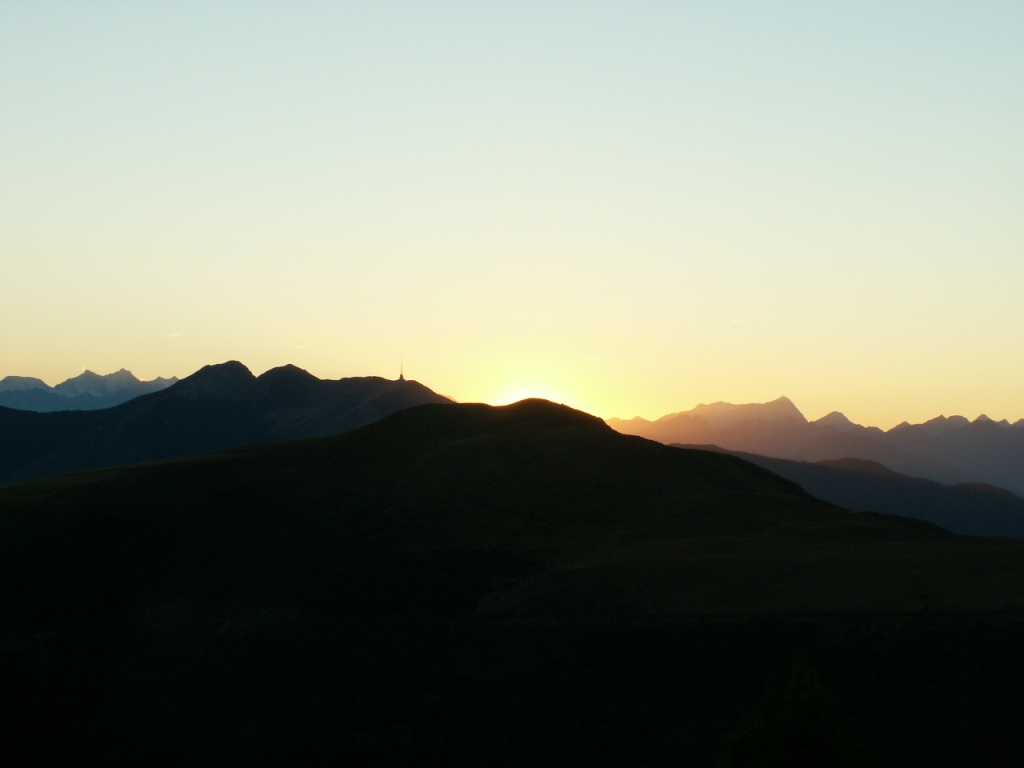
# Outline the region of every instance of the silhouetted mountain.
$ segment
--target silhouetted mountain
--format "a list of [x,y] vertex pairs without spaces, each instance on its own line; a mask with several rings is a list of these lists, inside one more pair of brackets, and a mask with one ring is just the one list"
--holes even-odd
[[88,370],[53,387],[47,385],[38,378],[9,376],[0,381],[0,407],[43,412],[74,410],[94,410],[112,407],[142,395],[162,390],[176,382],[175,378],[158,378],[148,381],[141,381],[124,368],[117,372],[101,376]]
[[[941,434],[949,431],[962,428],[968,426],[969,422],[965,417],[959,416],[955,416],[948,418],[944,416],[940,416],[919,425],[922,430],[931,435]],[[905,421],[902,427],[911,427]]]
[[[955,533],[979,536],[1024,537],[1024,500],[1002,488],[980,484],[945,485],[937,482],[899,474],[876,462],[852,458],[811,463],[766,457],[737,451],[724,451],[765,468],[796,483],[817,498],[853,511],[868,511],[911,518],[928,522]],[[723,451],[715,446],[680,446]]]
[[615,433],[593,417],[545,402],[527,401],[513,406],[429,405],[404,410],[357,431],[325,438],[257,446],[146,466],[60,477],[0,488],[0,667],[6,746],[42,764],[203,765],[754,765],[792,744],[815,765],[912,766],[1017,764],[1024,756],[1015,728],[1024,715],[1021,611],[1024,607],[1024,542],[959,538],[919,522],[842,511],[822,503],[772,473],[728,455],[671,448]]
[[836,411],[814,422],[808,422],[789,400],[782,398],[771,403],[738,405],[720,403],[666,416],[653,422],[638,418],[630,420],[608,419],[608,423],[619,432],[638,435],[669,444],[717,445],[726,449],[777,458],[814,462],[847,458],[857,458],[877,462],[903,474],[934,480],[948,485],[978,482],[1002,487],[1024,497],[1024,431],[1004,422],[997,423],[982,416],[973,423],[962,417],[939,417],[919,426],[904,423],[887,431],[855,424]]
[[832,428],[842,432],[856,431],[861,426],[851,422],[843,413],[834,411],[819,419],[813,422],[819,426]]
[[170,458],[258,442],[333,434],[364,425],[403,408],[426,403],[450,402],[415,381],[392,381],[376,377],[320,380],[292,365],[274,369],[257,378],[242,364],[235,361],[206,367],[170,387],[105,410],[88,413],[31,413],[0,408],[0,482]]
[[933,422],[890,430],[884,437],[888,443],[935,463],[956,467],[961,482],[982,482],[1004,487],[1019,495],[1024,495],[1024,430],[1016,429],[1010,425],[983,418],[967,423],[954,416],[937,430]]
[[748,404],[738,405],[722,402],[718,402],[708,405],[700,404],[687,414],[693,417],[700,418],[716,428],[728,427],[740,422],[755,420],[770,422],[787,422],[806,423],[805,417],[787,397],[782,397],[764,404]]
[[832,430],[848,434],[853,434],[863,437],[868,437],[875,438],[885,435],[883,431],[876,427],[866,427],[855,423],[849,420],[845,415],[838,411],[834,411],[824,417],[809,423],[815,426],[823,429]]
[[769,424],[775,429],[790,429],[797,425],[806,424],[806,420],[789,399],[782,397],[769,403],[736,405],[723,402],[699,405],[690,411],[666,415],[653,423],[638,417],[628,421],[609,418],[608,423],[618,431],[628,434],[635,434],[665,442],[680,442],[672,437],[679,434],[695,435],[700,434],[714,434],[722,430],[729,430],[738,426],[759,425],[767,428]]

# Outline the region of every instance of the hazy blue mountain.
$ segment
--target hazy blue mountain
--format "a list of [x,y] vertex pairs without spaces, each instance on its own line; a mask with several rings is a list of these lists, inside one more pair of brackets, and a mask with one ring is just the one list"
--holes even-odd
[[608,423],[617,430],[670,444],[709,445],[763,456],[810,462],[854,458],[876,462],[900,473],[948,484],[981,483],[999,486],[1024,497],[1024,431],[1019,425],[994,421],[983,416],[972,422],[961,416],[938,417],[918,426],[904,423],[888,431],[857,425],[838,412],[809,423],[788,399],[782,398],[771,403],[735,405],[724,403],[700,405],[689,411],[672,414],[653,421],[637,418],[629,420],[609,419]]
[[[95,468],[158,460],[253,443],[332,434],[362,426],[410,405],[450,401],[414,381],[394,381],[376,377],[321,380],[294,366],[283,366],[256,377],[239,361],[208,366],[169,387],[101,411],[36,413],[0,408],[0,482]],[[81,391],[103,386],[90,376],[75,386]]]
[[41,412],[76,410],[93,410],[110,408],[142,395],[162,390],[176,382],[176,378],[158,378],[142,382],[128,370],[122,369],[114,373],[101,375],[88,370],[53,387],[36,378],[12,376],[0,380],[0,406],[17,409]]
[[40,379],[32,377],[12,376],[7,376],[0,380],[0,393],[9,392],[22,392],[36,390],[50,391],[53,389]]

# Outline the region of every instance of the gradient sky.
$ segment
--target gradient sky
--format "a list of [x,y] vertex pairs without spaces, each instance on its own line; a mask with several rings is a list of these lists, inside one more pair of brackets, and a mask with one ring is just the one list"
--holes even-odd
[[256,373],[291,362],[323,378],[405,374],[461,401],[502,402],[528,395],[548,396],[606,417],[656,416],[716,400],[751,403],[787,395],[812,419],[837,408],[857,422],[881,426],[955,414],[1024,418],[1024,2],[987,2],[182,2],[0,0],[0,375],[35,375],[53,384],[89,368],[102,374],[125,366],[142,378],[189,374],[206,364],[238,358]]

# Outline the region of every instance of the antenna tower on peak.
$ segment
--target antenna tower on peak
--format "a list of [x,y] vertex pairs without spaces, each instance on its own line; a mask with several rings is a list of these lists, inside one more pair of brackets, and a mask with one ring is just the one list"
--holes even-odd
[[401,382],[405,382],[404,371],[404,359],[400,359],[400,375],[398,381]]

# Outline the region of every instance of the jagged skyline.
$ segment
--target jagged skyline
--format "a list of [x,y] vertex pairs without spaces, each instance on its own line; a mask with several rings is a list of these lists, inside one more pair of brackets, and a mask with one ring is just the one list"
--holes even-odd
[[704,402],[767,402],[785,393],[813,419],[838,409],[856,423],[886,427],[953,414],[1014,420],[1024,415],[1024,359],[1017,352],[1024,327],[1024,229],[1020,215],[1023,145],[1024,6],[1012,4],[843,6],[554,2],[535,5],[261,3],[244,13],[226,2],[56,4],[13,0],[0,5],[0,101],[5,107],[0,159],[0,248],[6,269],[0,288],[0,375],[28,375],[59,382],[82,371],[127,368],[142,378],[186,375],[210,363],[240,358],[257,373],[292,362],[319,377],[398,376],[399,370],[460,401],[505,402],[534,394],[606,417],[656,417]]
[[[840,410],[833,410],[819,417],[809,419],[790,398],[784,395],[772,401],[760,403],[732,403],[724,401],[700,403],[689,409],[667,413],[654,418],[601,416],[622,431],[647,435],[646,431],[629,429],[631,423],[649,431],[680,417],[706,419],[717,427],[728,426],[733,422],[748,418],[773,421],[790,419],[798,423],[831,428],[843,432],[867,429],[880,435],[906,426],[923,427],[932,433],[988,421],[996,424],[1018,428],[1024,427],[1024,417],[994,419],[984,412],[971,419],[961,414],[940,414],[920,422],[902,421],[885,430],[876,425],[854,422]],[[141,380],[130,371],[123,368],[107,374],[99,374],[87,369],[80,374],[52,386],[34,376],[9,375],[0,378],[0,406],[41,411],[54,409],[8,399],[29,393],[36,394],[40,392],[80,404],[59,408],[81,407],[82,399],[96,399],[97,403],[87,408],[105,408],[139,395],[165,388],[187,377],[156,377],[150,380]],[[405,382],[404,366],[400,363],[399,374],[395,381]],[[222,365],[246,366],[235,362],[203,367],[216,369]],[[296,369],[289,364],[271,370]]]

